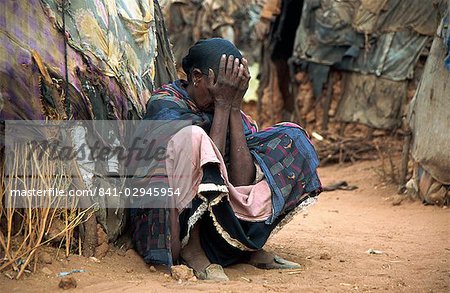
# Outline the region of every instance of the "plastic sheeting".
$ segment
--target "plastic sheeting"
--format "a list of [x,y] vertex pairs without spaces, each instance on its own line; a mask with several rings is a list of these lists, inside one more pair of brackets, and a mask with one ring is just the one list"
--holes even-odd
[[411,152],[414,159],[417,162],[434,178],[444,184],[450,184],[450,77],[450,73],[444,66],[443,61],[445,57],[446,51],[445,45],[442,38],[438,36],[434,40],[417,93],[411,103],[408,118],[413,136],[413,142]]
[[401,109],[406,97],[407,89],[407,84],[402,81],[394,81],[383,78],[378,78],[373,75],[362,75],[358,73],[346,73],[343,95],[339,102],[336,114],[336,118],[340,121],[347,122],[355,122],[362,123],[374,128],[378,128],[389,129],[399,125]]
[[402,31],[409,29],[416,33],[429,36],[433,36],[436,30],[436,26],[439,20],[438,9],[435,8],[446,0],[433,1],[415,0],[361,0],[361,4],[356,12],[353,24],[357,31],[367,34],[393,32]]
[[[303,8],[303,16],[297,31],[292,62],[312,72],[325,66],[354,73],[348,75],[336,118],[341,121],[363,123],[375,128],[389,129],[399,124],[401,105],[406,99],[406,81],[414,77],[414,69],[422,51],[436,30],[442,8],[445,4],[443,0],[430,1],[414,0],[305,0]],[[329,71],[320,69],[320,74],[311,75],[315,96],[320,96]]]

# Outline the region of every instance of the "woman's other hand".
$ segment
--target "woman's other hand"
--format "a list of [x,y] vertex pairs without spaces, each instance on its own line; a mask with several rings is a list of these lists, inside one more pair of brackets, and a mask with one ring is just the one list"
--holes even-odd
[[246,92],[248,90],[250,78],[251,78],[248,66],[248,61],[244,58],[242,58],[242,64],[238,65],[239,66],[239,70],[237,78],[238,82],[238,88],[236,94],[233,99],[232,104],[232,108],[241,109],[242,102]]

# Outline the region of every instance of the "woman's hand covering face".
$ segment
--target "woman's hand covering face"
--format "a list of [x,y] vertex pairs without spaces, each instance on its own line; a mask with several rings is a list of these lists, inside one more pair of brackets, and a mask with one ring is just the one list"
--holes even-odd
[[251,77],[250,74],[248,67],[248,63],[246,59],[244,57],[242,60],[242,64],[237,66],[239,66],[238,81],[238,89],[235,96],[234,97],[232,103],[232,108],[236,108],[240,109],[245,94],[249,86],[249,82]]
[[250,77],[247,60],[243,58],[241,65],[239,58],[235,58],[231,54],[227,59],[225,55],[222,55],[219,66],[219,72],[217,77],[217,81],[215,81],[215,75],[213,70],[209,68],[208,81],[208,89],[214,100],[215,106],[219,105],[222,106],[240,107],[244,95],[248,87]]

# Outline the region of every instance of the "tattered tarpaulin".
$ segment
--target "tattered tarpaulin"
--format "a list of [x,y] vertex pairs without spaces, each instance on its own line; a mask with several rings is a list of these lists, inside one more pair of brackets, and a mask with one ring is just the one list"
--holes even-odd
[[445,45],[442,38],[437,36],[434,40],[418,89],[414,98],[411,102],[408,117],[413,136],[413,142],[411,152],[414,159],[417,162],[434,178],[444,184],[450,184],[450,75],[450,71],[447,71],[443,63],[446,53]]
[[312,62],[329,65],[332,65],[340,61],[344,55],[357,57],[359,48],[364,44],[364,38],[352,28],[352,19],[359,4],[358,0],[343,1],[323,0],[304,0],[302,16],[297,32],[293,55],[299,60]]
[[[309,72],[314,72],[316,68],[333,67],[337,69],[363,74],[353,74],[346,80],[352,83],[345,85],[343,100],[340,104],[337,119],[348,122],[361,122],[377,128],[390,128],[398,124],[399,111],[401,103],[406,99],[406,80],[413,78],[415,65],[423,49],[436,29],[439,10],[444,1],[398,0],[349,0],[345,1],[327,0],[306,0],[303,9],[303,16],[297,32],[293,56],[294,64],[307,65]],[[311,76],[315,95],[319,97],[329,71],[321,69],[318,75]],[[361,91],[361,96],[354,95],[355,91],[369,88],[379,89],[372,93]],[[394,81],[390,83],[385,80],[376,81],[375,78],[367,78],[363,75],[371,75]],[[383,106],[374,108],[375,105],[389,105],[397,105],[393,108]],[[389,96],[381,96],[392,92],[396,94]],[[386,92],[381,91],[383,86],[387,87]],[[344,108],[349,106],[354,113]],[[388,103],[387,99],[398,99]],[[404,80],[404,84],[397,83]],[[395,84],[399,87],[396,91]]]
[[367,34],[393,32],[401,31],[408,29],[422,35],[433,36],[439,21],[438,6],[443,4],[445,0],[361,0],[361,4],[356,13],[353,24],[357,31]]
[[380,36],[370,50],[366,51],[364,49],[360,51],[359,57],[355,59],[346,58],[340,63],[335,66],[339,69],[367,74],[374,74],[395,81],[400,81],[413,78],[414,74],[414,67],[418,60],[421,52],[429,39],[428,37],[416,34],[410,31],[402,31],[383,34]]
[[402,81],[394,81],[383,78],[378,78],[373,75],[364,75],[357,73],[345,73],[344,80],[345,80],[343,94],[337,108],[336,117],[339,121],[362,123],[374,128],[381,128],[388,129],[399,125],[401,108],[405,100],[407,91],[407,84]]
[[[361,8],[358,0],[341,1],[327,0],[305,2],[303,9],[303,17],[297,31],[296,42],[294,49],[294,57],[300,62],[312,62],[336,67],[338,69],[375,75],[398,81],[412,78],[416,62],[429,37],[410,30],[410,23],[397,22],[394,29],[391,18],[384,17],[391,22],[388,30],[377,23],[370,26],[374,34],[365,35],[355,29],[355,17]],[[404,0],[399,2],[406,2],[410,5],[421,6],[417,13],[424,11],[423,7],[433,12],[432,15],[428,12],[414,17],[420,23],[425,22],[424,18],[438,14],[432,3],[413,1],[413,3]],[[404,6],[398,5],[388,5],[391,1],[383,1],[387,3],[379,13],[387,9],[394,9],[397,14],[401,16],[403,12],[397,10]],[[436,30],[435,20],[426,18],[427,23],[432,23],[431,27]],[[361,18],[358,24],[360,28],[365,24]],[[374,21],[368,17],[367,22]]]

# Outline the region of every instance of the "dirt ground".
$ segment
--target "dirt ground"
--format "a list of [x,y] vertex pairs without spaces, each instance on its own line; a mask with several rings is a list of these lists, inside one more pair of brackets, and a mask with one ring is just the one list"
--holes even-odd
[[[73,274],[78,284],[74,291],[100,292],[105,291],[160,292],[182,290],[189,292],[198,291],[225,292],[265,291],[280,292],[337,292],[360,291],[449,292],[450,274],[450,209],[423,205],[419,202],[406,201],[394,206],[392,199],[396,193],[396,186],[383,184],[374,169],[379,167],[380,162],[372,161],[351,165],[324,167],[319,170],[324,185],[344,179],[350,184],[359,186],[358,190],[350,191],[340,190],[321,194],[319,203],[312,207],[305,213],[299,214],[277,234],[268,241],[267,248],[286,258],[300,263],[304,269],[295,271],[265,271],[246,265],[236,265],[225,269],[232,281],[225,283],[214,283],[202,281],[177,283],[160,268],[154,273],[132,249],[126,252],[118,250],[113,251],[98,263],[79,256],[72,256],[68,259],[55,258],[51,264],[37,266],[37,273],[29,275],[18,281],[10,280],[1,273],[0,280],[0,292],[43,291],[58,290],[58,272],[84,268],[85,272]],[[383,254],[367,254],[368,249],[380,250]]]

